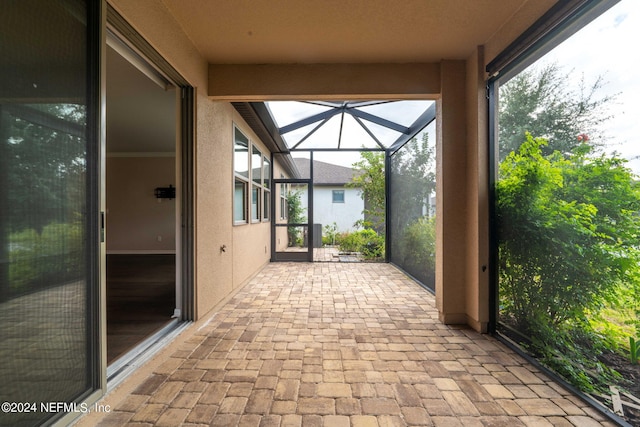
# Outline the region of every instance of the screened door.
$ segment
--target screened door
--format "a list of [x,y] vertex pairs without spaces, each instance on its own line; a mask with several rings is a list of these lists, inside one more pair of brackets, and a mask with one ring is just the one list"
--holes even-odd
[[312,198],[312,187],[309,179],[279,179],[274,181],[274,187],[272,199],[273,212],[272,231],[272,260],[277,261],[313,261],[313,230],[310,226],[311,222],[312,208],[310,202]]
[[52,418],[60,417],[65,410],[63,405],[44,410],[40,402],[61,402],[70,406],[82,400],[98,387],[99,375],[96,309],[98,290],[97,266],[99,242],[97,179],[97,156],[95,130],[96,113],[92,100],[97,91],[92,72],[99,58],[89,56],[91,40],[97,40],[99,15],[94,9],[100,3],[77,0],[22,0],[3,3],[0,15],[0,68],[0,246],[0,402],[29,402],[29,409],[14,407],[0,413],[0,425],[35,425]]

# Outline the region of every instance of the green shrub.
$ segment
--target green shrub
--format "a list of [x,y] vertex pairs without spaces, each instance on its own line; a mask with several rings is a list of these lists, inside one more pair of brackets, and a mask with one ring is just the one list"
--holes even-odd
[[633,337],[629,337],[630,351],[630,359],[631,363],[636,364],[638,364],[640,359],[640,339],[637,340]]
[[336,222],[332,222],[334,223],[330,225],[326,225],[323,227],[322,244],[325,245],[336,245],[336,238],[338,234],[337,230],[337,226]]
[[361,253],[365,259],[376,259],[383,258],[385,253],[384,237],[379,235],[373,229],[363,229],[346,235],[341,239],[339,246],[341,251],[346,252],[354,252]]
[[[289,223],[296,224],[296,223],[301,224],[306,222],[307,220],[304,214],[307,209],[303,207],[301,197],[303,192],[299,191],[291,191],[286,195],[287,205],[287,218]],[[287,228],[289,241],[287,246],[291,247],[301,247],[305,245],[302,227],[292,226]]]
[[10,292],[14,294],[20,294],[36,288],[49,286],[77,279],[82,276],[84,269],[83,251],[84,237],[81,223],[53,223],[44,227],[40,235],[34,229],[28,229],[10,234],[10,259],[9,274]]
[[423,216],[405,228],[400,245],[402,253],[403,262],[407,269],[415,274],[419,272],[423,275],[433,274],[435,271],[435,250],[436,240],[435,217],[429,218]]
[[337,246],[341,246],[342,242],[348,237],[350,233],[348,232],[339,232],[341,233],[337,233],[335,237],[335,245]]
[[607,377],[616,376],[597,359],[604,349],[613,349],[610,341],[590,326],[589,321],[606,306],[615,307],[621,295],[632,293],[631,289],[638,289],[640,254],[637,249],[637,239],[640,234],[640,192],[634,176],[620,157],[594,154],[593,148],[585,145],[574,148],[572,152],[543,154],[546,141],[528,136],[517,152],[511,152],[499,166],[500,179],[496,187],[496,218],[498,226],[500,321],[530,339],[529,350],[544,363],[585,391],[606,387]]

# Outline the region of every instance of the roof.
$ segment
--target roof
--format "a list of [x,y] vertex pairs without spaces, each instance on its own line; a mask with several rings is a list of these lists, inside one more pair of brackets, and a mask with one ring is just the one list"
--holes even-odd
[[[314,174],[313,181],[314,185],[343,185],[351,181],[352,177],[359,172],[351,168],[314,160],[313,163],[313,170]],[[310,162],[308,158],[293,158],[294,161],[301,175],[306,177],[310,176],[309,170]]]
[[381,151],[401,146],[416,135],[432,121],[436,118],[435,102],[426,100],[374,100],[370,101],[308,101],[304,102],[290,101],[273,101],[265,103],[268,113],[263,115],[262,120],[279,135],[288,150],[355,150],[364,149]]

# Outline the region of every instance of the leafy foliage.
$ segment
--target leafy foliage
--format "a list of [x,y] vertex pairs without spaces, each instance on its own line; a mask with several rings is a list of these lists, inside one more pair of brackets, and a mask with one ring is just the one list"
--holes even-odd
[[640,234],[640,219],[635,213],[640,207],[640,192],[629,169],[624,167],[624,160],[616,157],[588,156],[591,148],[583,147],[566,160],[558,151],[544,157],[541,149],[547,142],[529,136],[518,152],[512,152],[500,166],[500,180],[497,186],[497,211],[500,237],[501,273],[501,292],[509,302],[505,309],[514,315],[523,331],[530,329],[527,319],[531,313],[544,313],[552,325],[570,319],[583,319],[587,309],[595,309],[602,296],[610,295],[615,285],[629,280],[629,269],[640,261],[635,245]]
[[323,227],[323,232],[322,241],[323,245],[330,245],[332,246],[336,244],[336,239],[338,235],[338,231],[336,222],[331,223],[333,224],[328,224]]
[[[600,125],[609,119],[605,109],[617,95],[599,96],[600,91],[606,83],[602,75],[589,85],[583,78],[579,79],[571,73],[564,70],[555,63],[539,68],[532,67],[520,73],[500,88],[499,104],[500,126],[500,145],[499,150],[500,160],[504,160],[510,152],[516,151],[524,140],[527,132],[538,137],[544,137],[549,144],[541,149],[546,156],[556,150],[566,154],[581,143],[575,136],[585,133],[595,140],[602,140],[599,130]],[[575,85],[569,83],[580,79],[579,89],[572,89]]]
[[[306,222],[306,216],[304,215],[306,208],[303,207],[301,198],[302,192],[300,191],[289,191],[286,196],[287,206],[287,214],[288,222],[294,224],[301,224]],[[288,247],[299,246],[303,246],[304,242],[303,241],[302,229],[297,226],[287,227],[289,240]]]
[[[544,361],[585,389],[596,387],[602,378],[584,373],[594,369],[601,373],[607,370],[594,359],[603,341],[589,332],[588,315],[607,303],[616,304],[619,289],[637,285],[640,256],[637,245],[640,234],[640,190],[624,160],[616,156],[596,155],[591,145],[582,142],[569,153],[554,152],[545,155],[542,149],[548,145],[545,140],[528,135],[516,152],[511,152],[499,166],[500,178],[496,190],[500,269],[499,274],[501,320],[511,325],[525,336],[531,337],[530,349]],[[570,360],[560,355],[570,355]]]
[[401,243],[398,247],[399,254],[396,261],[408,272],[422,281],[432,288],[435,277],[436,228],[435,217],[421,217],[406,227],[400,239]]
[[389,216],[391,237],[391,260],[432,290],[435,286],[435,214],[432,199],[435,194],[435,147],[429,143],[428,133],[424,132],[420,138],[413,138],[391,157],[390,165],[391,169],[390,198],[391,211]]
[[13,249],[10,252],[9,279],[10,287],[9,292],[13,295],[17,295],[46,286],[54,285],[78,279],[82,275],[84,262],[83,255],[83,230],[81,221],[72,224],[60,223],[52,223],[44,227],[41,233],[33,229],[27,229],[10,234],[10,244]]
[[430,216],[431,212],[426,211],[429,198],[435,193],[435,147],[429,144],[428,133],[424,132],[420,140],[413,138],[400,150],[392,156],[392,199],[393,207],[392,230],[402,230],[426,214]]
[[82,104],[54,104],[12,105],[0,110],[0,179],[4,186],[0,196],[0,258],[10,262],[0,263],[0,301],[26,292],[76,279],[83,274],[84,262],[82,258],[85,241],[83,230],[85,210],[86,184],[85,174],[86,164],[86,151],[85,108]]
[[385,203],[385,166],[384,153],[360,151],[361,160],[353,164],[353,168],[358,171],[352,178],[351,182],[346,184],[347,187],[358,188],[360,195],[365,202],[366,206],[363,212],[364,216],[364,220],[356,223],[355,226],[361,226],[365,228],[373,228],[381,233],[384,233]]
[[8,223],[12,232],[32,228],[39,232],[49,223],[60,220],[70,214],[68,205],[82,210],[82,201],[78,197],[84,194],[85,140],[84,136],[76,136],[82,129],[85,119],[85,109],[84,105],[64,104],[44,104],[25,108],[32,115],[40,116],[51,122],[62,123],[59,127],[68,127],[77,131],[69,133],[36,124],[22,117],[13,117],[6,122],[6,135],[8,143],[4,146],[3,155],[7,156],[4,163],[7,168],[7,185],[6,202],[12,206]]
[[373,260],[383,258],[385,253],[384,247],[385,249],[384,237],[375,232],[373,229],[363,229],[348,234],[341,239],[340,246],[340,250],[344,252],[354,252],[361,253],[365,259]]
[[631,363],[638,364],[640,359],[640,340],[637,340],[633,337],[629,337],[630,351],[630,357]]

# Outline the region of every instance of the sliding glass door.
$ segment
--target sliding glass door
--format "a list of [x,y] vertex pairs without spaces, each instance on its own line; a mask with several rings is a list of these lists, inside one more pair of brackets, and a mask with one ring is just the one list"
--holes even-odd
[[[97,305],[99,284],[97,263],[99,246],[96,115],[93,99],[98,92],[94,79],[98,56],[91,53],[98,44],[96,37],[99,13],[90,9],[98,6],[79,0],[23,0],[3,3],[0,24],[3,35],[0,39],[0,186],[0,331],[0,402],[33,403],[29,409],[16,407],[0,413],[0,425],[34,425],[68,412],[98,387],[99,374]],[[68,405],[42,406],[45,402],[61,402]]]

